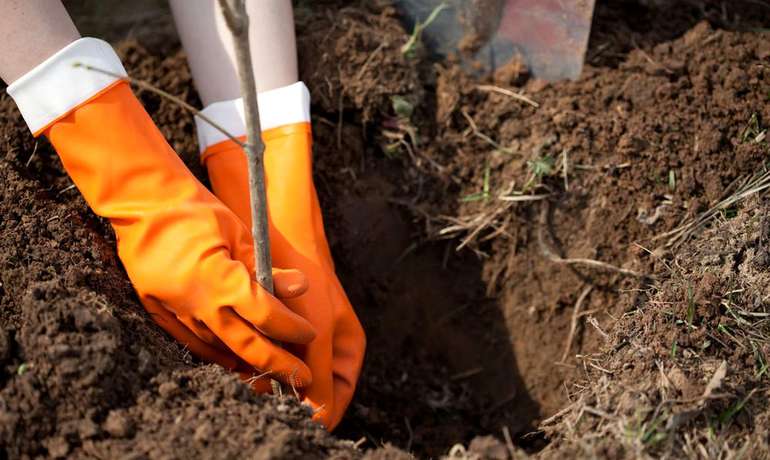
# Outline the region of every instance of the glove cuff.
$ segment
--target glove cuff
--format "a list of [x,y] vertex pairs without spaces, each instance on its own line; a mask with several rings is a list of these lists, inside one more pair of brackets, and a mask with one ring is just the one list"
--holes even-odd
[[7,91],[16,103],[27,125],[35,136],[39,135],[55,122],[69,114],[73,110],[94,98],[125,78],[127,74],[117,55],[107,42],[93,38],[81,38],[68,45],[8,86]]
[[[278,127],[310,121],[310,94],[304,83],[298,82],[287,86],[259,93],[258,100],[261,127],[263,132]],[[220,126],[236,138],[240,138],[246,135],[244,110],[242,98],[219,102],[211,104],[202,110],[202,114]],[[199,142],[200,153],[203,154],[213,146],[229,139],[226,135],[196,115],[195,120]]]

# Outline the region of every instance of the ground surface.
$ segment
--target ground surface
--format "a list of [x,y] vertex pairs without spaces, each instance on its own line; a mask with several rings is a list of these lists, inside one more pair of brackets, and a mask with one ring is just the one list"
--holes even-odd
[[[728,457],[748,445],[750,457],[761,457],[767,450],[767,253],[766,204],[755,194],[716,213],[705,232],[665,234],[701,215],[722,199],[747,190],[745,179],[763,172],[768,150],[762,134],[770,115],[768,75],[770,46],[764,31],[770,8],[762,2],[641,2],[599,1],[586,69],[580,81],[547,85],[530,78],[515,64],[480,82],[451,63],[432,64],[423,49],[410,58],[399,51],[409,36],[385,1],[339,8],[341,1],[298,2],[297,15],[302,76],[314,96],[316,178],[339,274],[367,330],[370,345],[359,391],[335,438],[310,423],[294,403],[251,394],[237,379],[214,367],[197,363],[156,328],[137,302],[115,255],[110,225],[91,214],[46,142],[31,139],[8,95],[0,97],[0,233],[0,444],[8,456],[173,457],[212,456],[383,458],[453,455],[497,459],[512,455],[503,442],[509,433],[517,456],[528,453],[550,458],[579,455]],[[130,73],[198,104],[183,57],[165,19],[151,28],[110,27],[135,38],[118,46]],[[151,94],[139,95],[175,149],[202,179],[191,117]],[[500,94],[490,87],[518,90],[539,106]],[[627,272],[564,261],[578,258],[602,261]],[[104,26],[86,11],[81,14],[81,28]],[[498,197],[528,197],[526,201],[507,201]]]

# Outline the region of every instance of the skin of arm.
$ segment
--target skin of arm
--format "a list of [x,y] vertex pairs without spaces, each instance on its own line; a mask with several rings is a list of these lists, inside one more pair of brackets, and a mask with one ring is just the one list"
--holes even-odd
[[[234,56],[234,49],[231,37],[218,6],[217,0],[169,0],[179,36],[186,51],[194,82],[205,107],[215,102],[240,98],[240,88]],[[257,89],[261,92],[289,85],[298,81],[297,59],[292,0],[247,0],[247,10],[250,22],[249,37]]]
[[0,0],[0,78],[10,84],[60,50],[81,37],[65,8],[59,0]]

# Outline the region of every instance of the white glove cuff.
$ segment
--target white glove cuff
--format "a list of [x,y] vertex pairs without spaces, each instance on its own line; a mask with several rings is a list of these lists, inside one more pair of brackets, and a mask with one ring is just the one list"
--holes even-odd
[[[261,129],[264,131],[282,126],[310,121],[310,94],[304,83],[298,82],[287,86],[259,93],[258,100]],[[213,103],[202,110],[202,114],[219,125],[234,137],[241,137],[246,135],[243,101],[238,99]],[[210,147],[228,139],[226,135],[196,115],[195,120],[198,135],[200,152],[203,153]]]
[[[49,126],[118,81],[128,76],[117,55],[107,42],[93,38],[81,38],[70,44],[43,62],[8,86],[7,91],[16,103],[30,129],[36,137]],[[88,66],[118,75],[108,75],[85,67]]]

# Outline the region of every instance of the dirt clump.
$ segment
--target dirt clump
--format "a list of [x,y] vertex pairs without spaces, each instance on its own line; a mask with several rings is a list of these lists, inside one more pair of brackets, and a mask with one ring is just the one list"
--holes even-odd
[[383,1],[377,1],[367,5],[345,6],[338,9],[339,3],[329,7],[298,7],[295,12],[298,29],[303,31],[297,35],[301,64],[301,79],[313,89],[314,104],[325,112],[343,114],[347,111],[355,111],[365,124],[376,116],[381,118],[390,107],[392,96],[402,94],[415,98],[415,104],[421,96],[422,86],[414,59],[410,59],[401,49],[404,44],[405,32],[398,19],[396,9]]

